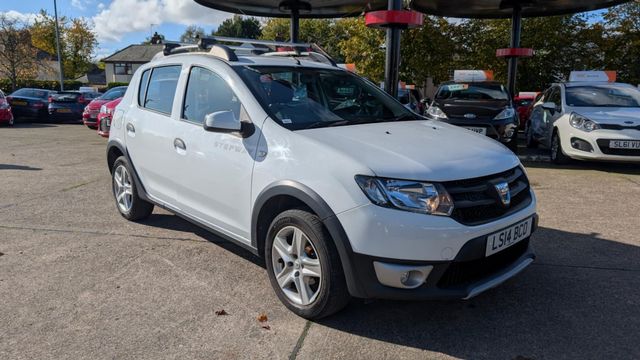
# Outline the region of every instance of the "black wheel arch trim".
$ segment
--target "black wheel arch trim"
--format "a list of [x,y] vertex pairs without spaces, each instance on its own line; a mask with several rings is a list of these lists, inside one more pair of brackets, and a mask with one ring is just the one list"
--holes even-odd
[[[108,160],[109,152],[115,147],[126,157],[128,162],[132,169],[132,174],[138,195],[143,200],[151,202],[150,198],[148,196],[144,186],[140,180],[137,171],[133,162],[125,146],[119,142],[114,140],[109,140],[107,146],[107,162]],[[110,167],[109,169],[110,173],[112,170]]]
[[345,231],[336,215],[327,203],[317,193],[307,186],[296,181],[290,180],[282,180],[271,184],[264,189],[257,197],[252,210],[251,227],[251,241],[252,247],[259,248],[258,229],[258,225],[259,215],[262,208],[269,200],[275,197],[284,195],[293,197],[307,205],[320,219],[329,233],[339,254],[349,292],[352,296],[364,298],[366,294],[358,279],[357,267],[355,266],[354,253]]

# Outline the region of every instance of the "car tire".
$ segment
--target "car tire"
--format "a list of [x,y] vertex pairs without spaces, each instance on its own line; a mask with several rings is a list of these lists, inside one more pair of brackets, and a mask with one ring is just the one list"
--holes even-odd
[[533,137],[533,133],[531,128],[529,127],[531,126],[527,126],[525,130],[526,147],[532,149],[537,148],[539,144],[538,143]]
[[133,176],[133,171],[126,157],[121,156],[116,159],[112,168],[112,191],[116,204],[117,209],[124,218],[131,221],[135,221],[143,219],[149,216],[153,212],[154,205],[140,198],[138,192]]
[[278,215],[270,225],[265,243],[265,257],[269,279],[279,299],[289,310],[306,319],[319,319],[330,315],[344,308],[351,298],[347,288],[346,282],[339,255],[331,237],[320,220],[316,215],[303,210],[287,210]]
[[564,154],[561,143],[560,138],[558,131],[554,131],[552,136],[551,147],[551,154],[550,158],[552,163],[559,164],[567,164],[572,160]]

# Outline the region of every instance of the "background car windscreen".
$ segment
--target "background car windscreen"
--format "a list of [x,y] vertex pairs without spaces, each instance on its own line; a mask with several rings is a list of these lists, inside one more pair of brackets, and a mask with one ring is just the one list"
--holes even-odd
[[436,100],[467,100],[471,101],[494,100],[500,100],[504,101],[509,99],[509,96],[505,88],[500,84],[472,83],[457,83],[440,86],[441,87],[436,95]]
[[640,107],[640,91],[632,86],[600,85],[592,85],[588,86],[574,86],[566,88],[566,101],[567,105],[575,107]]
[[418,117],[406,109],[398,102],[374,85],[346,71],[311,68],[243,66],[236,68],[263,106],[285,127],[294,130],[310,128],[372,122],[416,119]]
[[112,89],[108,91],[101,96],[100,95],[99,99],[104,100],[114,100],[123,96],[126,91],[126,88],[118,88],[116,89]]

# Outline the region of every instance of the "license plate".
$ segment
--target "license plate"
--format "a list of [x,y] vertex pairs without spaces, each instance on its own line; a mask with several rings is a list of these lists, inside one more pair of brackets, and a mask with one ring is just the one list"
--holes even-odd
[[61,108],[60,108],[56,110],[57,112],[62,113],[70,113],[71,111],[71,109]]
[[27,104],[27,102],[25,101],[19,101],[14,100],[11,104],[13,105],[17,105],[26,106]]
[[610,140],[609,145],[610,148],[619,149],[640,149],[640,140]]
[[486,256],[489,256],[505,249],[528,237],[531,233],[533,218],[529,218],[498,232],[488,235],[486,246]]
[[484,135],[486,135],[487,131],[487,129],[483,127],[464,127],[468,130]]

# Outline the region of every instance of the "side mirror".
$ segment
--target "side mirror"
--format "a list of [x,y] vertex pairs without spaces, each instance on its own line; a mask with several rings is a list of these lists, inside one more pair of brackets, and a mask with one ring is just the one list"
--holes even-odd
[[557,108],[556,104],[553,102],[544,102],[542,105],[542,107],[543,109],[555,112]]
[[231,111],[220,111],[212,113],[206,115],[203,124],[203,126],[206,131],[217,132],[229,133],[234,132],[241,132],[242,126],[240,120],[235,118],[235,114]]
[[424,98],[420,100],[421,103],[427,105],[430,103],[431,103],[431,99],[427,98]]

